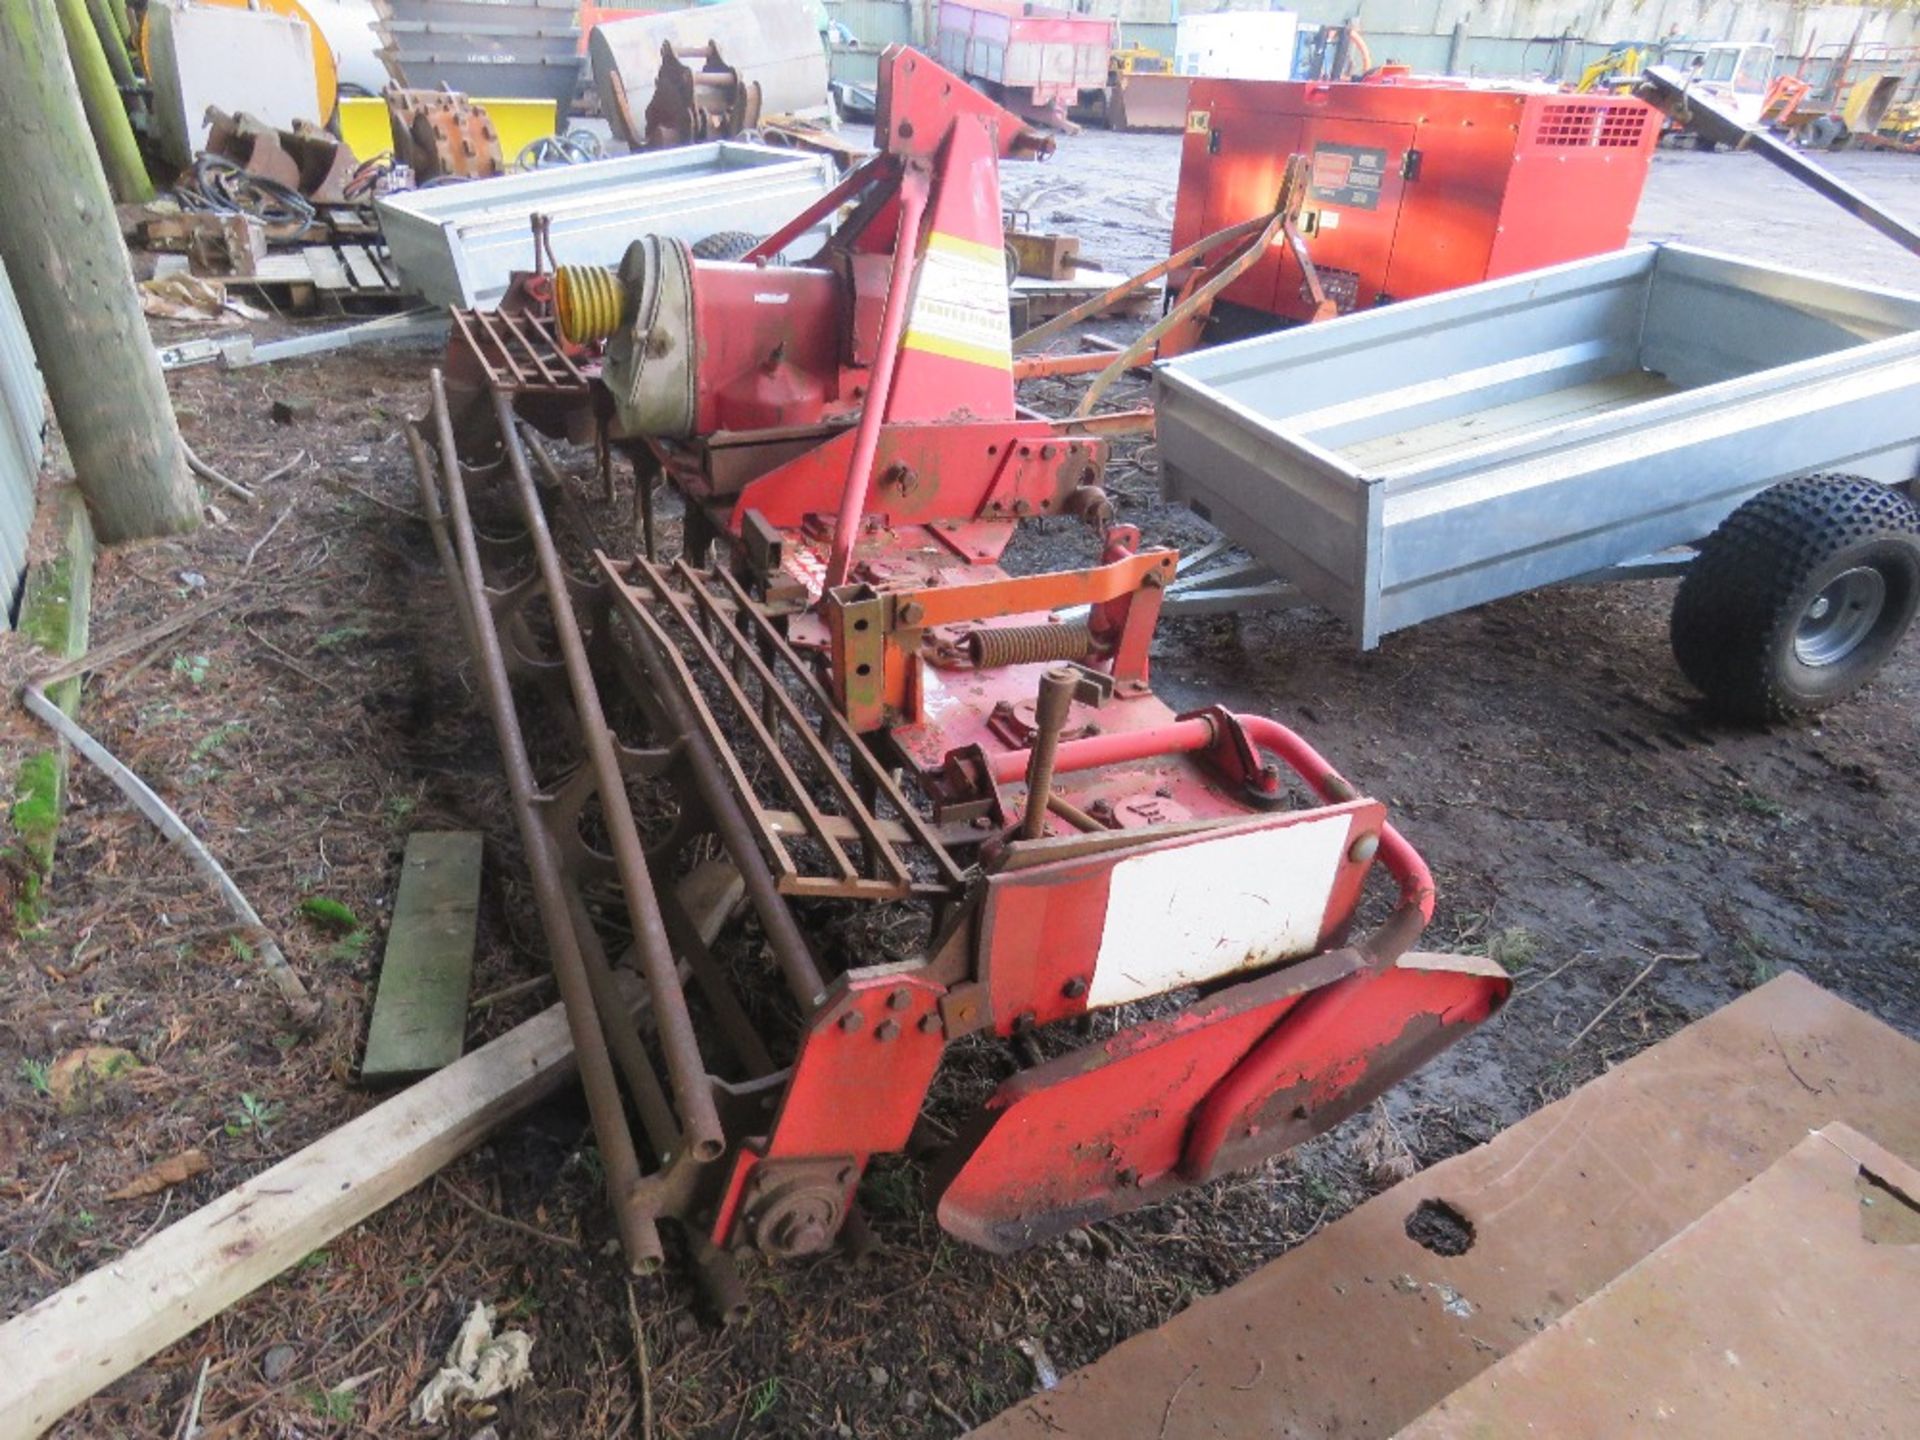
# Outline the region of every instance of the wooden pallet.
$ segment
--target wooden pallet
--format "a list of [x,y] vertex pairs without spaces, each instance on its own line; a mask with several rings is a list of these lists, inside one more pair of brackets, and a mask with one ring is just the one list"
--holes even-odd
[[415,300],[405,288],[385,246],[336,244],[308,246],[267,255],[252,274],[220,277],[231,288],[252,288],[276,308],[302,313],[323,309],[343,314],[361,315],[391,313],[408,307]]

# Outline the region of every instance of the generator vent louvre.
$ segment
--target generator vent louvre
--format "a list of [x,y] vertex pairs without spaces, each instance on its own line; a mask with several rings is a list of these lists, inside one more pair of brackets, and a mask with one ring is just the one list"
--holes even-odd
[[1559,102],[1541,107],[1532,142],[1541,147],[1636,148],[1643,142],[1651,113],[1644,105],[1617,105],[1588,102]]

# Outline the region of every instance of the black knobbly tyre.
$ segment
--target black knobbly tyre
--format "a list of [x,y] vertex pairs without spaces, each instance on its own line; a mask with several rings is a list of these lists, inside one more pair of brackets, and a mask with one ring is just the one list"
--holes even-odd
[[1718,710],[1732,718],[1759,724],[1820,711],[1860,689],[1878,672],[1909,627],[1920,604],[1920,511],[1898,491],[1856,476],[1825,473],[1781,482],[1742,503],[1703,544],[1680,585],[1671,617],[1671,642],[1680,668]]
[[692,256],[697,259],[720,261],[738,261],[759,244],[762,237],[743,231],[721,231],[707,236],[696,242],[690,248]]

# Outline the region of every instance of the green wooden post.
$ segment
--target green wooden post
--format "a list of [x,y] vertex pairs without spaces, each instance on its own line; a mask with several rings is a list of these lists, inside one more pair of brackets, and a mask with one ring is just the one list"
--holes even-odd
[[186,469],[177,424],[135,287],[100,158],[91,142],[53,8],[40,0],[7,0],[0,7],[0,134],[7,148],[4,203],[0,203],[0,247],[98,540],[113,543],[191,530],[199,521],[199,497]]
[[[124,104],[86,0],[56,0],[74,80],[115,201],[122,203],[143,203],[154,199],[154,191],[141,157]],[[8,0],[9,20],[16,29],[26,29],[28,23],[20,10],[38,11],[42,6]]]
[[122,33],[110,0],[88,0],[88,8],[105,57],[117,87],[131,87],[135,82],[135,76],[125,37]]

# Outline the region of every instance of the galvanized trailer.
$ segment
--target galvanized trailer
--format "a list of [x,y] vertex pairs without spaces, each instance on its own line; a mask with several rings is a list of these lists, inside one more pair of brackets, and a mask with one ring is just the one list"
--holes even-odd
[[[1165,487],[1286,581],[1287,592],[1334,611],[1369,649],[1390,631],[1557,581],[1692,571],[1676,610],[1675,643],[1684,669],[1710,693],[1729,688],[1689,658],[1758,645],[1778,661],[1761,697],[1716,696],[1755,716],[1818,708],[1870,679],[1910,619],[1920,591],[1920,515],[1910,502],[1920,470],[1920,299],[1678,245],[1648,245],[1188,355],[1156,367],[1154,384]],[[1206,581],[1180,584],[1192,606],[1207,604]],[[1858,478],[1780,486],[1816,473]],[[1235,607],[1276,592],[1236,590]]]

